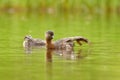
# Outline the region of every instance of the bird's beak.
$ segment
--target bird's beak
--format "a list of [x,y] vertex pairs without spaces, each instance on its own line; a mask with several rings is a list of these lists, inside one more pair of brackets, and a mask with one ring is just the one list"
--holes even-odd
[[54,37],[55,36],[52,36],[52,40]]

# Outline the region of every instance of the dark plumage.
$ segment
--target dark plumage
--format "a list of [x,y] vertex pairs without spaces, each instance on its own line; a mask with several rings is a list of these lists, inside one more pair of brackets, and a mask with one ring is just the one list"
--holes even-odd
[[69,50],[73,50],[75,40],[79,45],[82,45],[81,41],[84,42],[88,43],[88,40],[82,37],[78,36],[65,38],[58,40],[53,43],[52,42],[52,41],[54,34],[52,31],[47,31],[46,34],[46,47],[49,49],[60,49]]

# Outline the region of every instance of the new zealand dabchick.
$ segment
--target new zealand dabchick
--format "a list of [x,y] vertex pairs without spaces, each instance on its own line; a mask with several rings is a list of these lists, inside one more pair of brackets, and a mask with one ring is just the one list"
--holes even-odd
[[46,45],[47,49],[60,49],[69,50],[73,50],[74,45],[75,43],[74,44],[75,40],[79,45],[82,45],[81,41],[82,42],[88,43],[88,40],[82,37],[78,36],[73,37],[63,38],[54,42],[52,42],[53,37],[54,35],[53,31],[48,31],[45,33],[46,41]]

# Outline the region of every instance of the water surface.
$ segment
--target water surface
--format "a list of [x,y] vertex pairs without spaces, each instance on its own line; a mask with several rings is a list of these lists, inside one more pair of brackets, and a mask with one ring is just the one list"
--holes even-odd
[[[105,80],[119,80],[120,78],[120,34],[120,29],[120,25],[119,20],[120,22],[120,17],[114,14],[106,17],[106,15],[71,15],[73,14],[65,15],[46,15],[32,14],[28,14],[24,13],[26,14],[16,14],[12,15],[6,14],[1,14],[0,19],[0,42],[1,40],[0,49],[0,76],[1,80],[54,80]],[[84,36],[84,37],[89,39],[91,43],[91,47],[86,44],[80,47],[77,45],[75,48],[75,55],[78,55],[77,50],[81,49],[81,51],[80,55],[85,56],[83,55],[88,55],[84,57],[77,59],[69,59],[65,57],[59,56],[53,53],[52,59],[52,63],[46,62],[46,49],[34,49],[32,53],[33,54],[25,54],[22,44],[24,36],[30,34],[34,37],[37,38],[45,39],[43,34],[48,30],[52,30],[55,32],[55,36],[54,40],[56,40],[64,37],[77,36]],[[90,53],[89,51],[90,48]]]

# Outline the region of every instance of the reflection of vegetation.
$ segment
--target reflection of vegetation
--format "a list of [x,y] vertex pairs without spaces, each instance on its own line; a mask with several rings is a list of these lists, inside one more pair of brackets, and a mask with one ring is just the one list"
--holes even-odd
[[28,13],[30,11],[38,11],[46,13],[55,13],[55,11],[64,12],[62,13],[70,12],[75,13],[75,12],[79,13],[77,12],[82,13],[82,12],[89,13],[93,13],[97,11],[97,13],[101,11],[102,9],[103,13],[112,13],[114,10],[116,13],[120,13],[120,6],[119,2],[120,2],[119,0],[1,0],[0,3],[0,8],[1,8],[6,11],[6,10],[10,11],[8,10],[12,8],[12,10],[16,11],[14,12],[19,11],[26,11],[27,9]]

